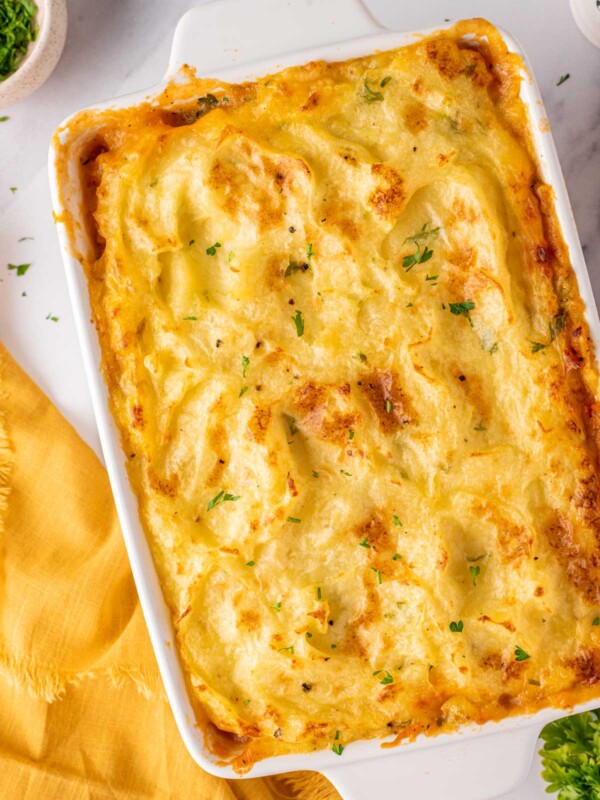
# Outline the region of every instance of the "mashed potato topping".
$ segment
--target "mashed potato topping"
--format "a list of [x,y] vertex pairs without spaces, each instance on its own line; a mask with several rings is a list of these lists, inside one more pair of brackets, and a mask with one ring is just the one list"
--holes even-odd
[[600,586],[597,433],[597,373],[579,292],[555,218],[552,192],[540,177],[519,92],[521,66],[491,25],[476,19],[395,50],[340,63],[311,62],[241,86],[193,78],[170,86],[158,101],[125,110],[87,112],[69,123],[65,160],[77,150],[94,252],[82,257],[104,358],[103,366],[142,518],[173,619],[194,701],[214,726],[237,736],[236,768],[241,772],[266,755],[338,747],[355,739],[437,732],[594,695],[600,674]]

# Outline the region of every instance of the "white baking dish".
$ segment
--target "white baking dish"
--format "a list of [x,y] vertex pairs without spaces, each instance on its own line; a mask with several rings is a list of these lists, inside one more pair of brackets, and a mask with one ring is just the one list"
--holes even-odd
[[[177,26],[170,63],[165,81],[153,89],[93,106],[98,109],[132,106],[163,89],[166,82],[186,63],[196,68],[200,75],[238,81],[317,58],[338,60],[407,44],[429,31],[402,33],[382,29],[357,0],[222,0],[205,4],[187,13]],[[266,759],[255,766],[249,777],[303,769],[323,772],[345,797],[384,800],[393,796],[471,800],[483,800],[505,793],[522,781],[529,769],[539,731],[549,721],[565,714],[564,710],[548,709],[533,715],[514,718],[432,738],[423,737],[398,747],[382,749],[380,740],[352,743],[345,748],[341,758],[330,751]],[[86,281],[79,262],[72,256],[63,224],[58,229],[69,290],[104,455],[135,581],[159,666],[180,733],[192,757],[206,771],[225,778],[239,777],[227,766],[221,766],[205,746],[191,706],[175,647],[170,615],[164,601],[145,536],[138,518],[137,501],[130,488],[118,434],[109,411],[106,388],[99,369],[101,354],[92,323]],[[539,92],[523,52],[511,36],[504,34],[508,47],[522,56],[527,70],[521,93],[528,106],[543,178],[555,188],[557,213],[587,311],[588,320],[596,348],[600,345],[600,323],[564,183]],[[55,214],[63,211],[57,182],[56,153],[50,150],[50,180]],[[593,702],[573,710],[579,711],[597,705]]]

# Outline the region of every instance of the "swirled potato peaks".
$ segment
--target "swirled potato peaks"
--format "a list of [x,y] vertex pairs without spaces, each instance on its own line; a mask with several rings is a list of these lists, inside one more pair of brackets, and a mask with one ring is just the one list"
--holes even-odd
[[84,112],[70,121],[62,149],[65,164],[77,157],[92,251],[82,256],[111,402],[143,523],[175,626],[177,643],[199,719],[213,742],[234,741],[233,766],[241,773],[268,755],[345,747],[352,740],[393,736],[398,741],[551,706],[566,707],[597,694],[600,675],[600,515],[598,507],[598,375],[584,308],[554,210],[554,192],[541,177],[525,106],[519,95],[523,66],[490,23],[472,19],[398,49],[337,63],[313,62],[237,86],[185,73],[158,97],[134,108]]

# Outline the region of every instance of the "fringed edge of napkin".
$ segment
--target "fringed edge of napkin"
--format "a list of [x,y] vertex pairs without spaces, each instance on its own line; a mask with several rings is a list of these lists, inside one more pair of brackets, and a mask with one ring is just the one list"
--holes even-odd
[[282,784],[291,791],[298,800],[332,800],[341,800],[340,795],[331,783],[321,773],[315,772],[301,771],[303,772],[294,772],[277,776],[278,783]]
[[116,666],[112,668],[78,672],[68,672],[60,671],[47,664],[41,664],[31,659],[18,659],[4,651],[0,651],[0,673],[7,683],[20,691],[24,691],[34,698],[50,702],[61,699],[69,687],[79,685],[86,680],[107,680],[112,687],[119,688],[132,683],[138,692],[147,699],[166,699],[164,688],[157,669],[142,669],[135,667]]

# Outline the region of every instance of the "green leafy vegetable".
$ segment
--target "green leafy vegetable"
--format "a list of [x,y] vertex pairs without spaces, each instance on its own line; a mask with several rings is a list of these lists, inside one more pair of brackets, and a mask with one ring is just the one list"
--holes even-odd
[[280,601],[276,603],[270,606],[270,607],[278,612],[281,611],[282,605],[281,601]]
[[[0,81],[4,80],[14,73],[18,67],[21,59],[26,52],[30,43],[36,40],[37,30],[34,19],[37,11],[37,5],[31,0],[0,0]],[[9,117],[3,117],[1,121],[5,121]]]
[[600,617],[596,616],[592,622],[592,626],[596,626],[600,625]]
[[250,562],[246,562],[246,566],[251,567],[255,566],[255,561],[248,561]]
[[411,243],[415,245],[417,249],[414,253],[404,257],[402,265],[407,272],[411,270],[413,266],[427,262],[433,255],[433,250],[426,246],[421,251],[421,243],[438,233],[440,229],[439,227],[431,229],[427,221],[417,233],[412,236],[406,238],[403,243]]
[[473,586],[476,586],[476,580],[480,573],[480,567],[478,566],[471,566],[470,565],[469,570],[472,580]]
[[246,385],[241,388],[241,389],[238,396],[241,398],[249,389],[249,386]]
[[475,304],[471,301],[467,300],[459,303],[449,303],[449,309],[452,314],[458,316],[464,316],[468,321],[471,327],[473,327],[473,323],[470,317],[470,311],[475,308]]
[[246,375],[246,372],[250,362],[250,360],[247,356],[242,356],[242,375],[245,379]]
[[215,242],[215,244],[211,246],[206,249],[206,254],[210,256],[215,256],[217,248],[221,248],[221,246],[222,246],[220,242]]
[[383,673],[383,678],[379,682],[383,685],[388,685],[393,683],[393,677],[389,671],[385,670],[379,670],[372,672],[373,676],[377,676]]
[[402,555],[399,553],[395,553],[392,559],[394,561],[402,559]]
[[207,511],[211,510],[218,505],[224,502],[233,501],[237,501],[241,497],[227,493],[222,489],[207,505]]
[[537,342],[531,342],[532,346],[531,353],[536,353],[541,350],[545,348],[547,345]]
[[530,657],[521,647],[517,646],[515,649],[515,661],[520,662],[530,659]]
[[382,575],[381,571],[374,567],[371,567],[371,569],[376,575],[378,584],[382,585]]
[[371,546],[368,542],[368,538],[367,537],[363,537],[365,538],[359,543],[359,547],[360,546],[364,548],[371,548]]
[[463,622],[462,620],[457,621],[459,622],[452,621],[449,626],[450,631],[456,633],[460,633],[462,632],[464,627]]
[[45,319],[50,321],[57,322],[59,321],[59,317],[51,314],[50,312]]
[[403,525],[398,516],[394,514],[393,517],[394,526],[395,525],[400,527],[404,526]]
[[308,263],[310,260],[314,254],[313,246],[312,243],[308,243],[306,249]]
[[600,795],[600,710],[587,712],[555,721],[546,726],[540,735],[545,744],[540,752],[543,767],[542,776],[548,784],[547,793],[558,792],[558,800],[596,800]]
[[300,524],[302,519],[290,517],[287,517],[287,522],[296,524]]
[[295,314],[292,318],[296,328],[297,336],[300,337],[304,334],[304,321],[302,312],[300,310],[296,310]]
[[381,102],[385,99],[382,93],[378,91],[374,91],[368,86],[367,79],[364,83],[364,88],[362,96],[365,103],[371,104],[375,102]]
[[31,267],[31,262],[26,264],[22,264],[18,265],[10,264],[7,265],[9,270],[15,270],[17,275],[18,276],[22,276],[26,274],[27,270]]

